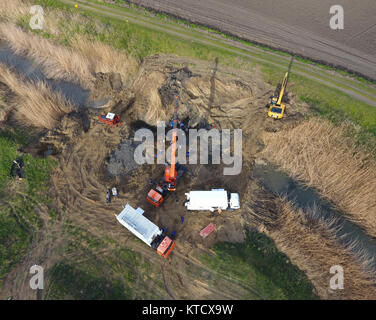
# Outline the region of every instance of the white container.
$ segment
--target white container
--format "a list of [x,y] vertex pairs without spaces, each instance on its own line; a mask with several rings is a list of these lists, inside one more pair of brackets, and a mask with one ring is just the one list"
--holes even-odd
[[140,208],[135,209],[128,204],[127,203],[122,212],[118,215],[116,217],[119,222],[131,232],[141,240],[149,246],[150,246],[156,236],[162,235],[162,230],[143,215],[144,211]]
[[233,193],[229,194],[226,190],[222,189],[213,189],[210,191],[191,191],[185,194],[187,201],[185,204],[188,210],[206,211],[208,210],[212,212],[219,209],[224,210],[230,210],[239,209],[240,207],[239,195],[237,193]]

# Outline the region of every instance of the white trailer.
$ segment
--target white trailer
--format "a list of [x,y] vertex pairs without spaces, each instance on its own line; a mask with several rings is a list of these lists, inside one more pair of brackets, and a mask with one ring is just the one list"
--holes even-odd
[[212,212],[219,209],[222,210],[232,210],[241,208],[240,207],[239,193],[230,193],[223,189],[213,189],[210,191],[191,191],[185,194],[187,200],[185,204],[188,210],[208,210]]
[[143,215],[144,211],[140,208],[135,209],[127,203],[126,205],[120,214],[116,216],[117,220],[132,233],[149,246],[158,251],[157,253],[166,258],[172,250],[175,244],[169,237],[162,235],[162,230],[156,225],[149,220]]

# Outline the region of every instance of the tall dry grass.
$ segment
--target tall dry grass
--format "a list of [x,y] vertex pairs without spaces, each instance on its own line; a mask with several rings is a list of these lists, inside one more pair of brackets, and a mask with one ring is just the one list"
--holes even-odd
[[128,83],[132,80],[138,69],[138,63],[136,59],[127,55],[123,52],[119,51],[112,47],[96,40],[87,38],[80,35],[78,35],[72,39],[72,47],[74,51],[79,53],[87,59],[95,72],[101,72],[105,73],[116,72],[120,74],[123,82]]
[[0,0],[0,17],[8,21],[13,21],[17,20],[20,16],[25,16],[29,13],[31,5],[28,1],[14,0]]
[[11,48],[18,54],[26,56],[41,65],[46,76],[50,78],[76,82],[87,88],[90,87],[94,79],[93,75],[94,71],[88,60],[80,54],[75,52],[71,49],[55,45],[49,41],[36,35],[24,31],[20,28],[10,23],[0,23],[0,38],[6,41]]
[[293,177],[312,187],[317,188],[321,195],[331,201],[353,221],[363,227],[371,235],[376,237],[376,163],[371,157],[357,148],[350,138],[345,137],[346,128],[335,126],[325,119],[312,119],[302,123],[295,128],[275,133],[268,133],[264,135],[265,148],[264,155],[270,161],[278,164]]
[[[304,272],[312,283],[321,299],[376,299],[376,283],[375,274],[369,271],[369,258],[362,255],[361,250],[354,254],[352,245],[342,246],[334,236],[337,227],[334,221],[328,224],[317,217],[321,214],[315,212],[318,208],[312,208],[310,212],[304,212],[295,208],[292,203],[288,202],[284,199],[259,199],[255,203],[255,209],[252,213],[252,219],[256,221],[260,229],[273,239],[278,249],[284,253],[290,258],[291,262]],[[329,269],[335,265],[341,265],[344,271],[344,290],[330,290],[330,280],[332,276]]]
[[[74,34],[73,30],[86,24],[90,24],[93,22],[77,12],[67,12],[59,10],[45,9],[44,31],[54,35],[57,40],[61,38],[70,39],[70,48],[57,45],[30,32],[26,32],[20,28],[15,26],[15,24],[19,18],[28,15],[30,8],[33,3],[29,1],[14,0],[10,1],[6,0],[0,0],[0,17],[4,18],[8,23],[0,23],[0,38],[6,41],[16,52],[27,56],[42,65],[47,76],[52,78],[73,81],[79,83],[86,88],[90,88],[94,80],[94,74],[98,72],[115,72],[120,73],[123,83],[128,83],[135,74],[138,68],[138,64],[137,60],[123,52],[103,43],[92,37]],[[101,32],[105,31],[105,26],[99,21],[95,21],[95,28]]]
[[0,23],[0,39],[5,40],[12,49],[17,53],[26,56],[41,65],[46,76],[51,78],[72,81],[78,83],[86,88],[91,88],[95,79],[95,73],[100,72],[106,73],[113,72],[119,73],[122,77],[122,81],[126,83],[130,81],[137,71],[138,65],[137,60],[101,42],[89,39],[80,35],[73,36],[71,42],[71,47],[65,47],[54,44],[50,41],[28,32],[23,31],[22,29],[10,23]]
[[54,92],[43,82],[30,82],[10,70],[7,66],[0,64],[0,81],[6,85],[16,96],[14,103],[13,110],[14,114],[11,116],[23,125],[29,125],[41,128],[51,129],[55,127],[62,116],[67,113],[73,110],[72,106],[60,93]]

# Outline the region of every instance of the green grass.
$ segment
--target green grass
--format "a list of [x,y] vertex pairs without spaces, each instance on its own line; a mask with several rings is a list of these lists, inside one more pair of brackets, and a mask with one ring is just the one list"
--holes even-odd
[[131,298],[131,293],[121,280],[113,280],[111,281],[101,273],[102,271],[99,266],[93,270],[88,271],[79,267],[79,265],[72,265],[68,262],[64,261],[58,263],[50,270],[49,275],[51,279],[51,284],[48,290],[48,294],[47,299],[65,299],[88,300],[122,300]]
[[[356,99],[345,95],[341,92],[333,88],[326,87],[325,85],[311,81],[299,75],[292,73],[289,81],[290,90],[295,92],[299,100],[307,103],[321,114],[326,116],[336,123],[339,123],[347,118],[358,124],[366,131],[371,132],[376,138],[376,108],[357,100]],[[282,78],[282,74],[279,75],[275,73],[274,69],[270,67],[264,66],[263,71],[265,75],[265,80],[274,85],[279,84]]]
[[47,193],[49,180],[50,171],[54,165],[51,160],[34,158],[30,155],[24,156],[25,170],[25,178],[22,182],[9,176],[12,161],[19,155],[17,151],[25,142],[27,135],[23,132],[18,132],[10,130],[0,130],[0,239],[0,280],[4,277],[24,255],[29,247],[33,231],[41,227],[41,219],[35,211],[35,206],[39,203],[46,203],[48,199]]
[[[91,233],[85,228],[67,219],[64,224],[61,245],[57,250],[63,259],[47,273],[45,299],[86,299],[90,300],[105,299],[155,299],[163,297],[164,288],[159,267],[152,264],[139,253],[118,243],[117,239],[112,238],[107,235],[103,236]],[[150,290],[151,285],[154,289]]]
[[26,252],[30,243],[30,234],[28,230],[18,224],[16,220],[7,212],[1,211],[0,214],[0,284],[2,281],[2,279],[14,266],[23,256]]
[[22,133],[18,133],[0,130],[0,148],[1,152],[0,157],[0,198],[1,196],[1,191],[3,191],[4,186],[9,180],[10,167],[13,161],[17,156],[17,148],[24,140]]
[[245,284],[251,285],[260,294],[263,299],[314,299],[318,298],[313,294],[313,288],[303,272],[296,267],[292,265],[287,256],[277,250],[272,240],[264,235],[254,231],[248,231],[245,243],[227,243],[229,242],[217,243],[214,247],[215,255],[204,254],[200,258],[202,262],[212,269],[224,275],[240,280]]

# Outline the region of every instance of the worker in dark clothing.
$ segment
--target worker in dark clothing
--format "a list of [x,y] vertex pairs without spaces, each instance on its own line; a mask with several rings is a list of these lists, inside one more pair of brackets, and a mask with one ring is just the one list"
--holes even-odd
[[18,158],[14,160],[10,170],[10,176],[13,177],[18,176],[18,177],[20,180],[24,178],[25,174],[23,158]]
[[108,188],[106,192],[106,203],[110,203],[111,201],[111,190]]

